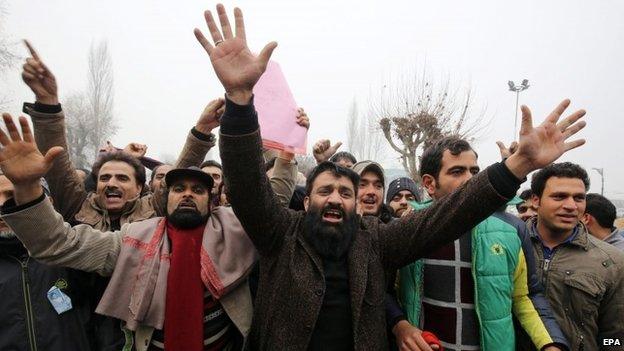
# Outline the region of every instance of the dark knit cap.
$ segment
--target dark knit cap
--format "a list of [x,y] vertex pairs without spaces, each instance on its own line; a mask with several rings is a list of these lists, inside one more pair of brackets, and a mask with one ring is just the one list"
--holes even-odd
[[418,190],[416,183],[410,178],[406,177],[402,177],[394,180],[390,183],[387,190],[386,203],[390,203],[390,202],[395,195],[401,191],[405,190],[409,191],[413,194],[418,202],[420,198]]

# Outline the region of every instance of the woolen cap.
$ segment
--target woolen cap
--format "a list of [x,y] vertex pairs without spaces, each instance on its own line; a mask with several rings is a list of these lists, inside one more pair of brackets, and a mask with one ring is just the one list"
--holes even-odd
[[387,190],[386,203],[390,203],[392,199],[395,195],[401,191],[406,190],[412,193],[416,199],[416,202],[420,200],[419,192],[416,183],[410,178],[406,177],[402,177],[393,180],[389,185]]

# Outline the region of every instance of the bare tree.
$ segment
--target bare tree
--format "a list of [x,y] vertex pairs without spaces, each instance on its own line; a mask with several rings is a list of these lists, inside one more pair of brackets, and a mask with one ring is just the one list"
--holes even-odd
[[385,155],[385,148],[384,137],[377,125],[376,115],[370,114],[364,117],[360,116],[358,109],[356,100],[354,99],[351,105],[347,121],[347,145],[350,152],[359,160],[373,160],[378,162],[382,162]]
[[[16,44],[10,40],[10,38],[4,31],[2,27],[3,20],[7,13],[6,7],[4,1],[0,1],[0,78],[9,70],[13,67],[19,58],[19,56],[14,53],[14,48]],[[0,95],[0,107],[3,107],[10,102],[10,98],[4,95]]]
[[68,96],[64,101],[64,107],[66,119],[68,153],[75,167],[80,168],[87,168],[89,164],[93,161],[92,152],[93,148],[91,135],[93,131],[91,120],[89,119],[90,109],[86,95],[79,93]]
[[379,129],[383,132],[385,139],[394,151],[398,153],[403,167],[416,182],[420,182],[419,167],[419,156],[425,148],[444,136],[455,135],[472,141],[484,129],[484,108],[474,114],[474,99],[471,89],[452,88],[448,78],[439,83],[432,81],[423,67],[422,72],[401,75],[387,83],[384,87],[379,97],[371,100],[370,110],[372,115],[376,116]]
[[96,46],[92,44],[89,54],[87,98],[89,103],[89,118],[93,131],[90,135],[90,142],[94,149],[94,155],[96,155],[99,147],[103,145],[105,141],[115,134],[118,128],[114,120],[113,110],[114,96],[114,85],[112,59],[106,41],[102,41]]
[[101,42],[100,44],[91,46],[88,59],[88,84],[85,92],[75,93],[64,100],[64,108],[67,120],[67,135],[68,151],[74,165],[79,168],[88,167],[94,160],[100,148],[108,140],[115,134],[118,129],[114,121],[113,110],[113,70],[111,57],[106,42]]

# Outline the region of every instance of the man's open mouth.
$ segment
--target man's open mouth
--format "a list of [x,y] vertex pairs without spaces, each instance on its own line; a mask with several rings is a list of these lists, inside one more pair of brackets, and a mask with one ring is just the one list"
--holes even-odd
[[333,223],[337,223],[342,221],[343,217],[343,213],[341,210],[337,209],[328,209],[324,211],[323,210],[322,219],[325,221]]
[[182,202],[178,205],[178,209],[197,209],[197,207],[195,203],[191,201],[184,201],[186,202]]
[[117,190],[107,189],[104,194],[107,199],[116,198],[122,198],[123,193],[121,191]]
[[375,198],[373,197],[367,197],[363,199],[363,203],[369,205],[375,205],[376,203]]

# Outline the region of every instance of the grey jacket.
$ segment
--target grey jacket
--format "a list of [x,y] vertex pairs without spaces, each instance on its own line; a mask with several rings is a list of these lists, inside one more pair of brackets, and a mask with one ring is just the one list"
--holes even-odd
[[538,274],[558,323],[568,339],[572,351],[591,351],[603,349],[603,338],[618,338],[624,342],[624,253],[615,247],[588,234],[584,225],[578,224],[578,234],[571,242],[560,245],[553,254],[549,262],[545,261],[541,242],[537,233],[534,218],[526,223],[533,243],[533,248],[539,269]]
[[623,251],[624,251],[624,236],[622,236],[622,231],[616,228],[613,231],[609,236],[604,239],[604,241],[614,246]]

